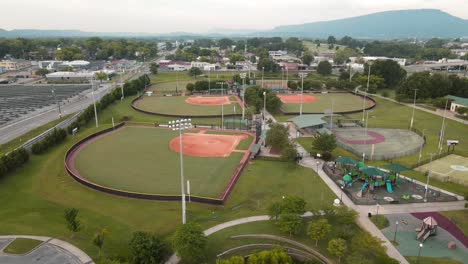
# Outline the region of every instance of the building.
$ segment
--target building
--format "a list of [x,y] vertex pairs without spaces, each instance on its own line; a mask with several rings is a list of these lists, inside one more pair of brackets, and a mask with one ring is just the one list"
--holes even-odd
[[186,71],[190,69],[191,67],[191,65],[187,63],[181,64],[183,63],[174,63],[176,64],[171,64],[167,66],[167,69],[173,71]]
[[46,74],[46,79],[48,82],[57,83],[83,83],[87,82],[94,77],[94,72],[53,72],[55,73]]
[[7,71],[15,71],[30,67],[31,66],[31,62],[26,60],[2,60],[4,61],[0,61],[0,68],[4,68]]
[[195,67],[201,69],[202,69],[206,66],[211,64],[207,62],[192,61],[191,64],[191,68]]
[[450,51],[459,57],[466,56],[464,55],[468,54],[468,49],[453,49]]
[[350,57],[350,61],[354,63],[364,62],[365,63],[369,61],[384,60],[392,60],[398,63],[402,67],[406,65],[406,59],[402,58],[391,58],[380,56],[368,56],[364,57]]
[[6,70],[4,67],[0,67],[0,74],[7,72],[6,71]]
[[79,70],[88,69],[90,66],[90,62],[82,60],[68,61],[59,61],[52,60],[48,61],[41,61],[38,63],[38,67],[48,69],[49,71],[53,71],[57,70],[59,71],[63,71],[70,67],[74,69],[75,70]]
[[322,118],[326,115],[318,114],[302,114],[304,115],[297,116],[288,120],[288,122],[291,122],[295,127],[298,133],[297,137],[299,134],[306,135],[311,135],[319,133],[321,134],[325,133],[330,134],[329,130],[325,128],[326,123]]
[[173,61],[171,60],[160,60],[158,63],[161,69],[162,68],[166,68],[169,66],[167,65],[173,64]]
[[279,51],[269,51],[269,56],[274,57],[287,55],[287,51],[277,50]]
[[452,112],[456,112],[458,108],[464,108],[462,107],[468,108],[468,98],[464,98],[450,95],[448,95],[443,98],[446,98],[452,100],[450,107],[450,111]]

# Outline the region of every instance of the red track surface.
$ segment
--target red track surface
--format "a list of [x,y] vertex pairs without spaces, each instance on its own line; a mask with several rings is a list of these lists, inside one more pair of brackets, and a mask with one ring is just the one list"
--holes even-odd
[[[301,103],[301,95],[277,95],[283,103],[297,103],[295,104]],[[317,99],[316,97],[308,95],[303,95],[302,102],[305,103],[310,103],[316,101]]]
[[208,97],[196,96],[198,97],[190,97],[185,100],[186,102],[187,103],[197,105],[207,105],[211,106],[231,104],[228,96],[224,96]]
[[[235,149],[239,142],[247,137],[247,135],[221,135],[198,133],[183,133],[183,154],[185,155],[199,157],[228,157]],[[169,142],[169,146],[172,151],[179,153],[180,151],[180,137],[176,137]]]
[[425,218],[430,216],[434,218],[437,222],[439,227],[443,228],[444,229],[452,235],[458,240],[466,247],[464,248],[468,248],[468,239],[460,229],[451,221],[444,216],[436,212],[424,212],[422,213],[412,213],[413,216],[421,220]]
[[[362,140],[350,140],[343,138],[345,137],[340,136],[340,133],[338,133],[335,131],[334,131],[337,138],[341,141],[351,145],[359,145],[372,144],[376,144],[381,143],[385,141],[385,137],[382,135],[376,132],[370,131],[366,132],[368,133],[366,134],[374,139]],[[349,131],[349,133],[355,132],[363,134],[362,133],[362,131],[358,131],[354,130],[355,131]]]

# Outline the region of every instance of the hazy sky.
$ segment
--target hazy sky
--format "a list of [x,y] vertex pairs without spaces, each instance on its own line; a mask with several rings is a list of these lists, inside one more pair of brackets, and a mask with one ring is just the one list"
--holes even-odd
[[296,24],[349,17],[388,10],[430,8],[439,9],[468,20],[468,0],[49,0],[45,1],[31,0],[1,0],[0,28],[9,29],[77,29],[87,31],[112,32],[172,32],[176,31],[195,32],[205,32],[215,28],[244,29],[269,29],[279,25]]

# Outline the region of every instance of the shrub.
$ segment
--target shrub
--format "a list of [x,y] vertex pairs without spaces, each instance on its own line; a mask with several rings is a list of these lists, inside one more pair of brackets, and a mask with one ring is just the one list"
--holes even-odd
[[34,144],[33,143],[32,149],[31,149],[34,154],[41,154],[45,152],[49,148],[59,144],[64,141],[67,135],[67,132],[63,129],[54,129],[52,132],[47,135],[46,135],[44,139]]
[[383,91],[382,94],[383,97],[389,97],[389,92],[387,91]]
[[27,151],[23,148],[19,148],[17,149],[12,151],[6,155],[2,156],[0,159],[0,177],[5,175],[10,172],[20,167],[29,160],[29,155]]

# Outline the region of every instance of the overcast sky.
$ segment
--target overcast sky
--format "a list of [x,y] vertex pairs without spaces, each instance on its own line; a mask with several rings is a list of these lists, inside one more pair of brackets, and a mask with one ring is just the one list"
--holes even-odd
[[180,31],[189,32],[206,32],[216,28],[241,29],[269,29],[281,25],[295,24],[343,18],[389,10],[430,8],[439,9],[468,20],[468,0],[49,0],[45,1],[33,0],[1,0],[0,28],[9,29],[77,29],[85,31],[104,32],[141,32],[160,33]]

